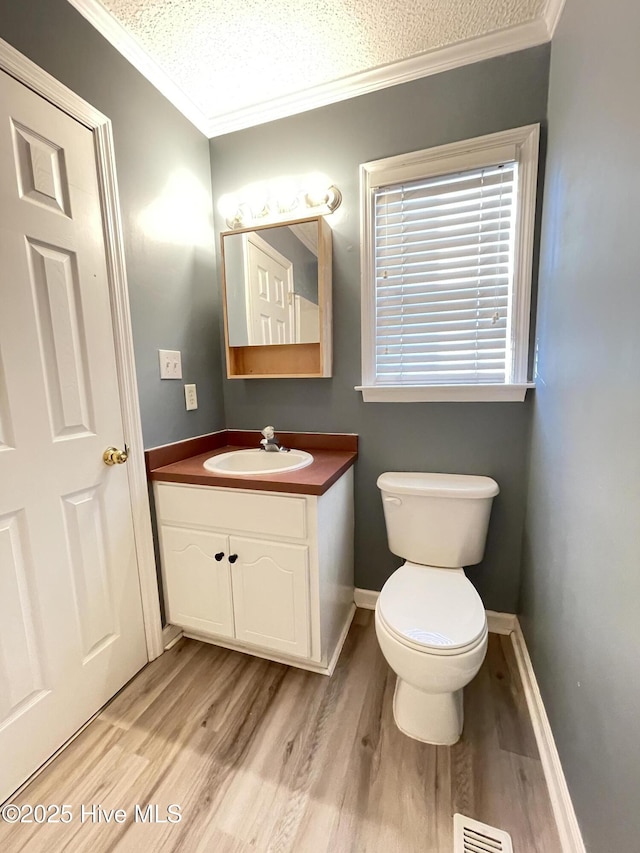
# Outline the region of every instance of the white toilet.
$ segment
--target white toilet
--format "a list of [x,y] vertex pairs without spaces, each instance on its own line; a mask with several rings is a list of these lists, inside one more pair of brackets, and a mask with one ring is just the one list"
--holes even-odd
[[463,725],[463,689],[477,673],[485,657],[488,632],[483,602],[461,567],[482,561],[493,498],[500,492],[497,483],[489,477],[422,473],[383,473],[376,482],[381,491],[390,551],[406,560],[387,580],[378,598],[375,615],[376,632],[383,655],[397,675],[393,709],[396,723],[401,731],[415,739],[432,744],[451,745],[459,739]]

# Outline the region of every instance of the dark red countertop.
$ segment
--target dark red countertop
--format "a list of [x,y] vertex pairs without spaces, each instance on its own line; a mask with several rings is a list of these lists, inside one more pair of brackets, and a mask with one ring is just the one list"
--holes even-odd
[[348,434],[296,433],[277,432],[278,439],[284,446],[311,452],[315,460],[310,465],[297,470],[275,474],[232,476],[209,472],[203,466],[204,461],[212,456],[234,450],[260,447],[261,432],[254,431],[224,430],[212,434],[145,451],[149,479],[156,481],[182,483],[232,488],[319,495],[327,491],[336,480],[353,465],[357,457],[358,435]]

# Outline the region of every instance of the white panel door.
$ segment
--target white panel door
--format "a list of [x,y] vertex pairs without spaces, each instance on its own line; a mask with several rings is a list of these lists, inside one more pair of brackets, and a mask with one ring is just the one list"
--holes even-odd
[[232,536],[229,541],[236,635],[237,640],[272,649],[294,656],[310,657],[309,573],[308,547]]
[[168,621],[185,629],[230,638],[234,636],[234,628],[228,542],[228,537],[217,533],[166,526],[161,526],[163,556],[163,575]]
[[264,240],[254,233],[249,233],[247,237],[247,303],[248,315],[247,320],[249,345],[288,344],[295,341],[293,299],[293,267],[292,262],[279,253]]
[[101,457],[108,446],[124,447],[100,207],[92,133],[9,76],[0,71],[0,802],[4,799],[142,667],[147,660],[126,465],[106,467]]

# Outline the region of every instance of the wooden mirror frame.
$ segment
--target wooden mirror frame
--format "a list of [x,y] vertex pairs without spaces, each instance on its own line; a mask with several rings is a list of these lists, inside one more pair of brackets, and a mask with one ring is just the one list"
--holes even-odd
[[[261,226],[225,231],[220,234],[222,273],[222,288],[227,377],[233,379],[287,378],[324,378],[332,376],[332,232],[324,217],[317,217],[284,221]],[[277,344],[253,346],[230,346],[227,301],[227,286],[224,241],[225,236],[265,230],[272,228],[316,222],[318,229],[318,274],[319,342],[311,343]]]

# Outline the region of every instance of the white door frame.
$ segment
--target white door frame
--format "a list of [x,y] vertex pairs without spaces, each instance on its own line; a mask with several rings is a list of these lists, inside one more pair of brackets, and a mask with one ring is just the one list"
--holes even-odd
[[125,441],[131,451],[127,467],[148,659],[153,660],[163,652],[162,627],[147,485],[137,383],[135,371],[130,312],[124,253],[124,245],[116,176],[112,126],[109,119],[6,42],[0,38],[0,68],[93,132],[105,241],[107,274],[110,296],[117,370]]

